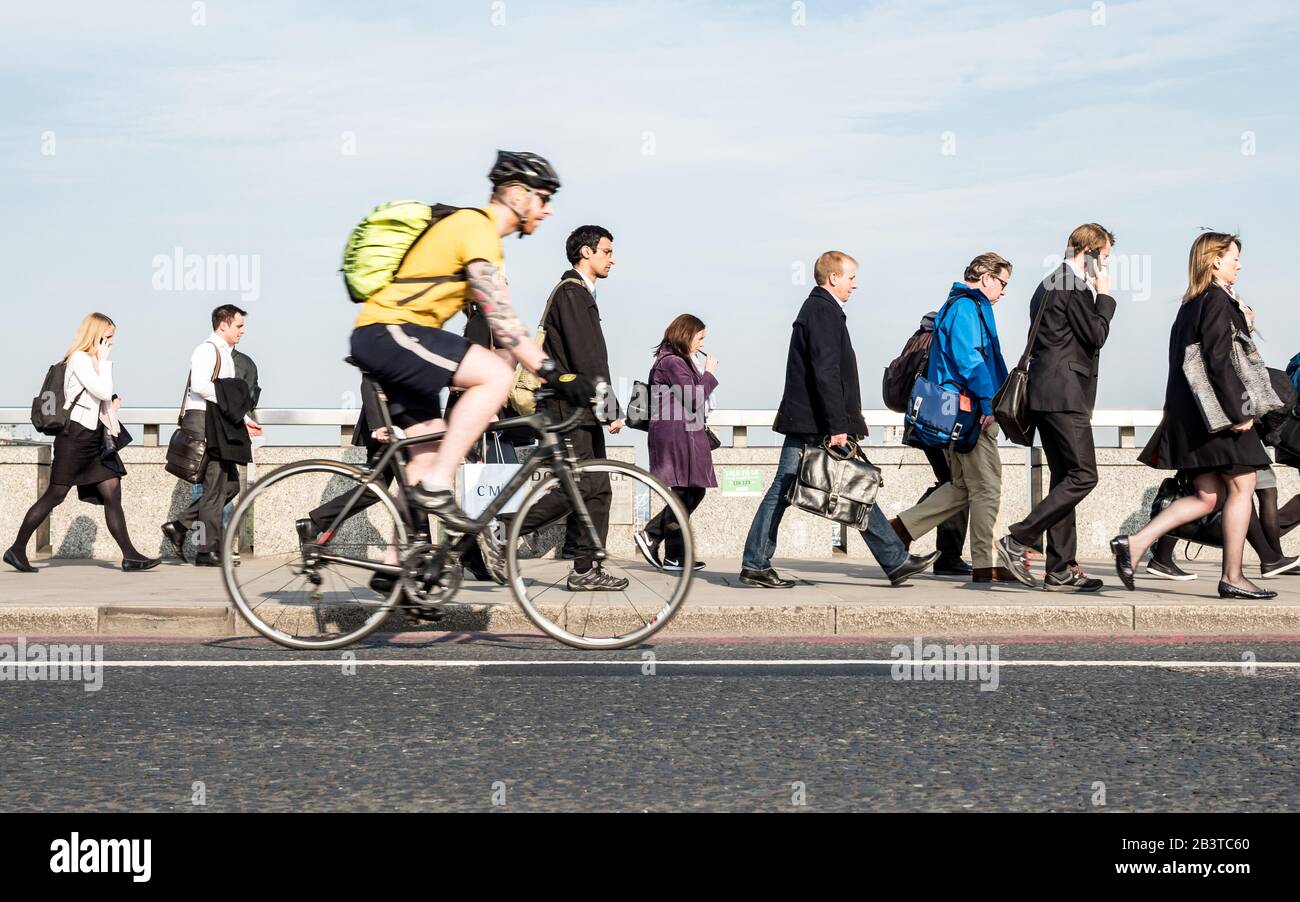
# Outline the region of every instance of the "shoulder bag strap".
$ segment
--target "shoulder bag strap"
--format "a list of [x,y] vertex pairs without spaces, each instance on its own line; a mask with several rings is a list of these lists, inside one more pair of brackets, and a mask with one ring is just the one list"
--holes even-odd
[[554,287],[544,307],[543,313],[538,325],[538,331],[545,329],[545,323],[556,296],[562,287],[567,284],[574,284],[586,288],[585,284],[582,280],[569,278],[563,280]]
[[[183,420],[185,409],[185,405],[192,382],[192,369],[187,375],[187,379],[180,406],[178,413],[177,426],[180,427]],[[220,356],[220,351],[215,344],[209,342],[205,342],[213,345],[216,355],[212,376],[210,381],[215,381],[219,374],[221,361]]]
[[1051,299],[1047,291],[1038,311],[1034,318],[1024,351],[1017,367],[1024,370],[1032,353],[1044,313],[1049,305]]

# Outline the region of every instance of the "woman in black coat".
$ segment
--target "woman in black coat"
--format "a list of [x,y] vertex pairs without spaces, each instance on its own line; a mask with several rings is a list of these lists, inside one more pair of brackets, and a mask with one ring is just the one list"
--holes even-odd
[[[1256,431],[1246,388],[1231,363],[1234,331],[1250,334],[1248,322],[1232,291],[1240,268],[1240,240],[1234,235],[1206,232],[1194,241],[1189,260],[1189,285],[1171,331],[1169,369],[1163,419],[1138,459],[1156,469],[1175,469],[1195,484],[1195,493],[1176,500],[1137,534],[1116,536],[1111,542],[1118,575],[1128,590],[1134,588],[1133,565],[1164,533],[1223,508],[1223,558],[1219,594],[1223,598],[1265,599],[1277,594],[1262,590],[1246,578],[1242,568],[1245,539],[1252,511],[1257,470],[1272,463]],[[1186,349],[1199,342],[1206,382],[1194,387],[1183,372]],[[1230,424],[1225,428],[1211,430],[1197,397],[1197,389],[1203,397],[1214,396]]]

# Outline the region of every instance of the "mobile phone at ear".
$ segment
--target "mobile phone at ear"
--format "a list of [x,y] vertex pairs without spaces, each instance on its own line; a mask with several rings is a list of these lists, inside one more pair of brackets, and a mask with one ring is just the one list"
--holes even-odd
[[1094,252],[1087,252],[1085,255],[1085,272],[1088,277],[1096,278],[1100,268],[1099,255]]

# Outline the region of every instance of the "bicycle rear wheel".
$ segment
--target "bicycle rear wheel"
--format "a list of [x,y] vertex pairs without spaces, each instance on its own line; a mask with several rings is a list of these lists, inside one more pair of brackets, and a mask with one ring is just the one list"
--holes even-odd
[[[506,552],[509,586],[527,617],[546,634],[567,645],[586,650],[624,648],[644,641],[668,624],[687,596],[694,571],[694,549],[688,514],[676,495],[653,475],[632,465],[608,459],[581,461],[572,467],[575,484],[584,476],[609,478],[612,495],[609,537],[601,566],[608,576],[627,583],[622,589],[598,591],[572,587],[569,578],[572,565],[564,559],[564,521],[522,541],[522,529],[530,512],[552,492],[567,492],[559,477],[553,471],[528,491],[507,530]],[[680,526],[683,550],[680,571],[666,571],[644,559],[634,543],[633,535],[666,509],[661,523]]]
[[[392,588],[380,593],[368,585],[378,566],[398,559],[398,551],[409,543],[406,525],[382,484],[371,483],[357,499],[364,509],[345,520],[324,545],[301,544],[297,523],[313,508],[351,495],[364,484],[363,471],[347,464],[322,459],[284,465],[256,482],[238,503],[222,536],[222,570],[227,593],[243,617],[262,635],[288,648],[327,650],[352,644],[380,627],[403,593],[402,580],[394,579]],[[232,554],[242,536],[244,547],[241,566],[233,566]]]

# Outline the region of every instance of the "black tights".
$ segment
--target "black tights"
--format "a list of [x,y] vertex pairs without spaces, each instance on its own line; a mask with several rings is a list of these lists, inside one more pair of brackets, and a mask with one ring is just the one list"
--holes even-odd
[[1279,509],[1279,517],[1278,522],[1280,534],[1285,535],[1300,524],[1300,494],[1291,499]]
[[[107,528],[123,553],[124,558],[137,560],[145,557],[135,549],[131,542],[122,505],[121,483],[119,478],[115,477],[96,484],[96,488],[104,505],[104,512]],[[73,486],[50,484],[46,491],[32,506],[24,517],[12,549],[25,560],[27,544],[39,526],[66,497]]]

